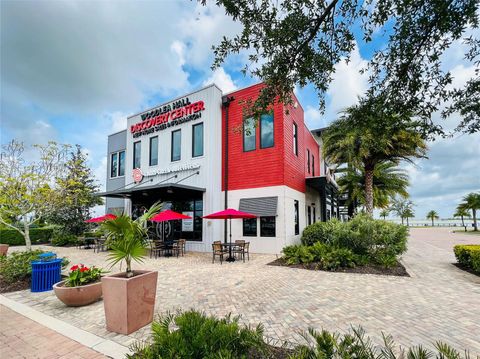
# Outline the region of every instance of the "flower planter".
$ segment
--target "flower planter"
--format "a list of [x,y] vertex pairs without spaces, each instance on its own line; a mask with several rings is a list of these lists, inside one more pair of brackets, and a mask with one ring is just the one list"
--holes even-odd
[[118,333],[127,335],[139,329],[152,322],[154,312],[158,272],[156,271],[134,271],[134,277],[126,278],[125,273],[119,273],[114,275],[101,277],[107,330]]
[[8,251],[9,245],[7,244],[0,244],[0,256],[6,256],[6,255]]
[[54,292],[58,299],[62,301],[65,305],[74,307],[83,306],[90,304],[99,300],[102,296],[102,282],[97,282],[81,286],[73,287],[68,287],[64,286],[65,280],[60,282],[56,283],[53,287]]

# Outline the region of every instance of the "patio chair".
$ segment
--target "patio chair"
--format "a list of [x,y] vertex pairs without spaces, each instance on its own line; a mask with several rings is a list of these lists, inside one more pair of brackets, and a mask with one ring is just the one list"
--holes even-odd
[[99,253],[101,251],[105,251],[105,239],[99,238],[95,238],[94,241],[94,254],[95,252]]
[[238,256],[243,259],[243,262],[245,262],[245,240],[235,240],[235,245],[236,245],[232,250],[234,256],[240,255]]
[[212,262],[213,264],[215,260],[215,256],[217,256],[221,259],[220,260],[221,265],[223,261],[223,257],[226,252],[226,250],[224,250],[220,241],[214,241],[212,244],[212,251],[213,255]]
[[250,242],[245,242],[244,247],[244,252],[243,254],[244,258],[246,253],[247,257],[247,258],[249,262],[249,246]]
[[165,253],[166,248],[164,242],[156,240],[155,240],[151,242],[150,254],[150,258],[152,258],[152,255],[154,255],[156,259],[162,252]]
[[181,254],[181,256],[184,256],[186,249],[185,250],[186,244],[186,240],[184,239],[179,239],[178,241],[174,243],[174,247],[177,249],[179,254]]

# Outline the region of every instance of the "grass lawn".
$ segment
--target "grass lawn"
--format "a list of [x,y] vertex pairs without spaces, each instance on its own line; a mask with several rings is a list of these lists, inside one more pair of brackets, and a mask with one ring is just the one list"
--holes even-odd
[[455,230],[452,232],[456,233],[470,235],[476,236],[480,236],[480,231],[474,231],[469,229],[465,232],[464,230]]

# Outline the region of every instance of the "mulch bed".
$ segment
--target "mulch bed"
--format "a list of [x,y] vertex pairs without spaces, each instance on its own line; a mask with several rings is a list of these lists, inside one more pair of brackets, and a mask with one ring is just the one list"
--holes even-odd
[[451,263],[455,266],[461,270],[465,271],[469,273],[480,277],[480,273],[473,271],[473,269],[462,265],[459,263]]
[[30,287],[30,279],[19,280],[14,282],[15,283],[6,283],[0,276],[0,293],[5,293],[23,290],[29,289]]
[[339,269],[330,271],[317,268],[319,263],[299,264],[295,264],[291,265],[287,264],[283,258],[279,258],[274,261],[267,264],[267,265],[278,266],[283,266],[293,268],[312,270],[332,272],[354,273],[365,274],[387,275],[392,276],[405,276],[410,277],[405,267],[399,262],[395,266],[388,268],[378,265],[371,265],[359,266],[352,268],[339,268]]

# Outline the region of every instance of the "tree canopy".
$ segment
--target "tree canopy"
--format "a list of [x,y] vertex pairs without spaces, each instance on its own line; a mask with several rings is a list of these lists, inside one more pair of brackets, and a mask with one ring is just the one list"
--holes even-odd
[[[441,133],[442,129],[431,121],[431,114],[439,109],[441,104],[453,96],[448,87],[452,80],[451,74],[443,69],[442,55],[455,41],[463,41],[470,47],[465,60],[476,62],[479,39],[466,35],[467,31],[478,28],[480,3],[476,0],[433,0],[413,2],[409,0],[362,1],[352,0],[285,0],[281,1],[261,0],[216,0],[217,5],[223,6],[227,15],[244,25],[241,33],[231,38],[224,37],[214,49],[215,59],[212,68],[219,68],[229,55],[245,52],[249,57],[242,71],[262,80],[266,85],[250,110],[258,115],[276,100],[288,103],[295,87],[313,84],[319,96],[319,106],[322,111],[325,106],[325,95],[337,63],[344,59],[348,59],[357,42],[369,44],[375,49],[366,69],[370,84],[366,97],[379,99],[397,113],[407,112],[412,113],[420,119],[422,132],[426,135]],[[477,78],[469,82],[465,88],[457,89],[457,98],[446,115],[459,110],[465,118],[459,129],[469,132],[478,130],[479,108],[469,100],[474,93],[478,96],[478,72]],[[207,0],[199,0],[205,5]]]

